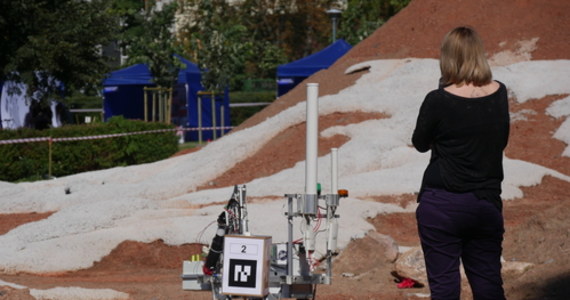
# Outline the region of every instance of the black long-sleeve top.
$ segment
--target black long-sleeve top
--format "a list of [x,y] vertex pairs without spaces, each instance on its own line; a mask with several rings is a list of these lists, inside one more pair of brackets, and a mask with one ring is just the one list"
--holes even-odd
[[430,162],[424,173],[420,194],[426,187],[437,188],[459,193],[472,192],[480,199],[487,199],[501,209],[501,183],[504,177],[502,164],[503,152],[508,142],[509,130],[509,114],[507,90],[505,85],[499,81],[500,86],[498,90],[493,93],[483,97],[473,98],[466,98],[449,93],[442,87],[427,94],[421,106],[412,140],[414,147],[422,153],[432,149]]

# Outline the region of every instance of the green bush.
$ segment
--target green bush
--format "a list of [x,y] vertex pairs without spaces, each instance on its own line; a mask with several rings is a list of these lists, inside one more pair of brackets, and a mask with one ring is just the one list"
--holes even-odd
[[[114,167],[131,165],[151,162],[167,158],[176,152],[178,148],[178,139],[173,130],[165,132],[142,134],[100,139],[73,141],[60,141],[52,143],[52,176],[60,177],[77,173]],[[49,145],[48,141],[11,144],[0,144],[0,181],[11,181],[32,180],[45,177],[49,172]],[[0,130],[0,140],[16,139],[36,137],[50,137],[55,138],[89,136],[175,128],[174,126],[161,123],[150,123],[132,120],[127,120],[121,117],[113,117],[106,123],[78,125],[73,125],[39,131],[30,129],[6,130]]]

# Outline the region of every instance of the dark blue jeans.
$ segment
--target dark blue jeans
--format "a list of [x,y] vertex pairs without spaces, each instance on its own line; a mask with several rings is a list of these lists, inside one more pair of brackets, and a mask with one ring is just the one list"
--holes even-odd
[[422,193],[416,213],[419,234],[425,260],[428,279],[432,300],[460,300],[461,281],[459,268],[461,259],[475,300],[505,300],[502,284],[500,257],[501,258],[504,227],[503,219],[501,211],[489,201],[478,199],[473,193],[453,193],[437,189],[427,189]]

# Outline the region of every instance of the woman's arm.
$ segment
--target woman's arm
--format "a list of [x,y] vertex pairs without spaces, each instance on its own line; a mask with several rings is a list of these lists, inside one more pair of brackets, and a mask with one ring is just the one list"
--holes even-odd
[[435,137],[435,133],[438,121],[437,114],[437,110],[434,104],[434,98],[430,97],[431,93],[426,96],[426,97],[421,105],[416,124],[413,134],[412,139],[412,143],[416,149],[420,152],[426,152],[430,149]]

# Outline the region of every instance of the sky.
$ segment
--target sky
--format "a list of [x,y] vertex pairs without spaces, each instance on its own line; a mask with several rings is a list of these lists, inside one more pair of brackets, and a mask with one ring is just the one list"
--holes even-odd
[[[206,184],[258,150],[283,130],[305,120],[306,102],[303,101],[252,127],[227,135],[196,152],[148,164],[89,172],[47,181],[13,184],[0,181],[0,214],[56,211],[49,218],[17,227],[0,237],[0,272],[11,273],[22,271],[39,273],[67,271],[88,268],[108,254],[120,243],[127,240],[150,242],[160,239],[171,245],[199,242],[209,244],[216,228],[209,225],[215,220],[232,193],[233,187],[196,191],[197,187]],[[414,212],[416,204],[405,207],[372,201],[374,196],[418,193],[423,172],[428,162],[429,153],[419,154],[411,145],[411,136],[420,105],[426,94],[437,87],[439,72],[438,61],[433,59],[398,59],[368,61],[349,67],[346,72],[370,65],[370,70],[353,85],[336,94],[319,97],[319,115],[341,112],[381,112],[391,117],[325,129],[320,133],[323,138],[341,134],[351,139],[339,148],[339,188],[349,189],[350,197],[341,199],[339,209],[339,247],[344,248],[352,239],[361,237],[374,228],[366,219],[382,213]],[[253,235],[271,236],[274,243],[287,241],[286,194],[303,194],[305,168],[303,160],[289,169],[245,183],[248,197],[255,197],[256,201],[248,205],[250,230]],[[518,102],[535,101],[547,95],[570,94],[570,60],[528,61],[493,68],[494,78],[506,84],[510,93]],[[505,201],[515,201],[524,195],[520,187],[539,184],[546,174],[570,182],[570,175],[528,162],[504,157],[505,177],[502,196]],[[565,119],[560,126],[552,136],[570,145],[570,96],[552,103],[546,112],[553,117]],[[330,193],[330,159],[328,155],[318,159],[318,180],[322,185],[324,194]],[[317,253],[324,253],[325,233],[317,235]],[[523,120],[531,111],[511,115],[512,122]],[[299,221],[295,220],[295,236],[300,238]],[[570,146],[562,154],[570,157]],[[297,141],[304,147],[304,136]]]

